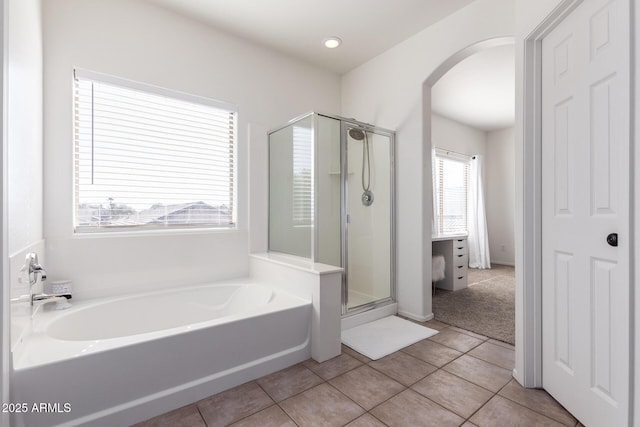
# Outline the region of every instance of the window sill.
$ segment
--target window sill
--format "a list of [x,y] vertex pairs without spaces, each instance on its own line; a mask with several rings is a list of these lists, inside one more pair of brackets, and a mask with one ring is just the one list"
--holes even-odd
[[77,239],[106,238],[120,238],[143,237],[162,237],[179,236],[202,235],[215,235],[238,234],[246,232],[246,230],[235,227],[233,228],[197,228],[175,229],[158,229],[138,230],[102,231],[104,230],[88,231],[74,231],[72,238]]

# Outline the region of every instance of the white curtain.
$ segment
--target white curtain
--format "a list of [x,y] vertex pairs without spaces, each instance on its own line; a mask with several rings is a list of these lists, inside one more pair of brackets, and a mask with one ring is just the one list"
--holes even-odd
[[470,160],[469,179],[468,210],[468,229],[469,259],[469,267],[483,269],[490,268],[490,260],[488,236],[485,211],[483,175],[483,167],[482,156],[476,155]]
[[438,171],[436,155],[436,151],[435,147],[431,149],[432,163],[432,204],[433,208],[432,231],[432,235],[436,235],[439,234],[440,227],[439,226],[439,197],[438,197],[440,190],[439,188]]

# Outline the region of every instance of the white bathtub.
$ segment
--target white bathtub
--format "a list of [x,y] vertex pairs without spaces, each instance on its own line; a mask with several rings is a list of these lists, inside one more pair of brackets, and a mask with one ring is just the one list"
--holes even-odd
[[181,406],[309,358],[310,342],[311,302],[273,288],[242,280],[130,296],[72,303],[73,307],[63,311],[43,311],[34,316],[32,333],[25,337],[14,353],[14,369],[11,386],[12,402],[32,404],[49,403],[48,413],[34,413],[14,414],[12,426],[90,425],[103,426],[128,425]]

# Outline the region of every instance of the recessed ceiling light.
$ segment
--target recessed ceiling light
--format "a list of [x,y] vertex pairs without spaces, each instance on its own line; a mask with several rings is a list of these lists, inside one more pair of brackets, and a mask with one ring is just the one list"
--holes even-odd
[[342,40],[337,37],[334,36],[326,38],[323,41],[324,46],[330,49],[333,49],[338,47],[342,44]]

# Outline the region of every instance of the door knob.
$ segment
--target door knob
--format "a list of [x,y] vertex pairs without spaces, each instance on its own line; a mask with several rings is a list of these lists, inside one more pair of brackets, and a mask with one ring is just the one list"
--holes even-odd
[[618,237],[617,233],[612,233],[607,236],[606,240],[609,245],[613,247],[617,247],[618,245]]

